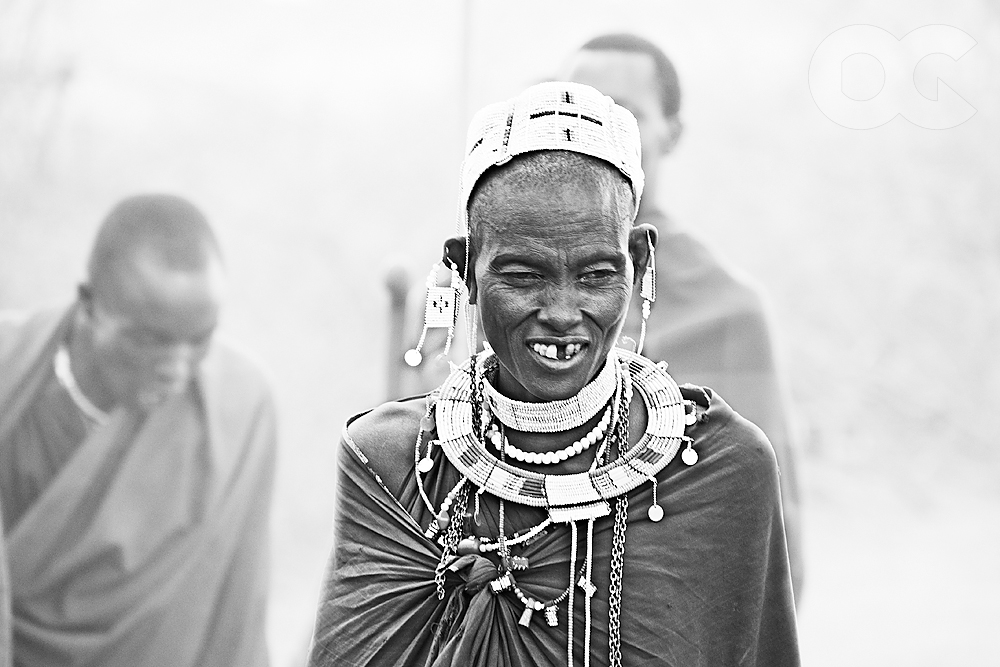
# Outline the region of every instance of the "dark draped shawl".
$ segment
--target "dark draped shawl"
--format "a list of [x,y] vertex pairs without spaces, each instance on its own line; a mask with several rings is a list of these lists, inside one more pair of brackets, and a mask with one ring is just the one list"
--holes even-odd
[[[657,497],[666,514],[658,524],[646,516],[652,501],[652,484],[644,484],[629,494],[621,616],[622,664],[628,667],[755,665],[774,667],[798,664],[796,628],[774,453],[763,434],[714,395],[706,421],[688,429],[701,459],[691,468],[676,458],[656,477]],[[487,583],[498,576],[495,559],[479,555],[461,556],[447,571],[444,600],[437,597],[434,576],[442,548],[423,534],[431,516],[418,496],[412,469],[413,449],[426,401],[417,399],[385,406],[363,417],[382,442],[356,442],[346,429],[340,452],[334,548],[320,605],[310,664],[314,667],[384,666],[519,667],[567,665],[566,601],[559,605],[559,626],[550,628],[538,611],[527,628],[517,625],[524,606],[511,591],[494,595]],[[518,585],[534,599],[552,600],[564,590],[569,580],[570,530],[559,524],[522,549],[531,567],[516,574]],[[592,601],[592,665],[608,665],[608,596],[614,515],[596,520],[592,579],[599,589]],[[435,447],[436,466],[423,481],[436,508],[460,476]],[[410,469],[397,500],[377,473],[387,450],[400,460],[409,455]],[[507,534],[538,524],[546,515],[543,510],[505,503]],[[477,535],[497,535],[496,498],[482,494]],[[584,641],[583,593],[576,589],[574,638],[577,664],[582,664]],[[580,523],[578,563],[585,557],[585,522]]]
[[[262,667],[268,664],[264,632],[268,571],[268,517],[275,456],[275,415],[270,393],[261,374],[231,347],[216,339],[201,367],[194,390],[171,399],[144,417],[120,408],[83,440],[9,532],[0,535],[0,576],[0,625],[12,625],[12,633],[0,638],[0,649],[5,649],[17,667],[230,667]],[[52,358],[73,313],[44,312],[19,322],[0,318],[0,447],[11,447],[19,424],[52,371]]]
[[[763,430],[775,451],[780,470],[783,510],[794,580],[798,594],[804,574],[801,551],[798,481],[795,466],[796,448],[784,383],[779,367],[772,330],[762,293],[752,281],[726,262],[696,234],[656,209],[641,207],[635,224],[648,223],[658,227],[659,238],[656,248],[656,300],[650,315],[643,355],[655,361],[669,361],[670,374],[678,382],[708,386],[724,397],[734,410]],[[636,290],[623,332],[638,339],[641,319],[641,300]]]

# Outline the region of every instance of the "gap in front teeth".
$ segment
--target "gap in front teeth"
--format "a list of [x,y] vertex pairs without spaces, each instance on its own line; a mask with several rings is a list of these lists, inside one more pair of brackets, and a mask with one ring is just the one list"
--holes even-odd
[[582,344],[566,344],[564,353],[560,358],[558,347],[553,344],[548,345],[537,343],[532,346],[533,351],[543,357],[551,359],[560,359],[568,360],[574,356],[582,350]]

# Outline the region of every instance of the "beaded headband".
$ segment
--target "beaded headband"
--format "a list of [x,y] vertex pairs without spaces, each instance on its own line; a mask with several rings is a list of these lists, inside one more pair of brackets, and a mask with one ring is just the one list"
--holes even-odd
[[644,176],[641,166],[641,145],[637,123],[631,113],[592,87],[573,82],[544,82],[530,87],[514,98],[485,107],[476,114],[470,124],[461,180],[461,193],[458,232],[468,234],[468,201],[475,184],[487,169],[508,162],[511,158],[524,153],[547,150],[566,150],[599,158],[619,169],[631,183],[637,211],[643,188]]

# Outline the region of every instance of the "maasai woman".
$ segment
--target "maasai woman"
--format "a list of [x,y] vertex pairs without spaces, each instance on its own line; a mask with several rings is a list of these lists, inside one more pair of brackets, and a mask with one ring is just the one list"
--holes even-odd
[[652,273],[656,228],[632,225],[643,187],[637,124],[629,113],[587,85],[552,82],[536,85],[512,100],[483,109],[472,122],[461,184],[460,235],[445,242],[444,262],[453,269],[453,288],[429,287],[427,325],[454,325],[456,301],[467,299],[470,322],[478,309],[488,345],[426,397],[390,403],[348,421],[340,454],[335,546],[320,607],[311,664],[333,667],[369,665],[390,666],[758,665],[772,667],[798,664],[795,623],[775,456],[764,435],[705,387],[678,387],[661,366],[617,345],[633,289],[641,290],[645,316],[656,295]]

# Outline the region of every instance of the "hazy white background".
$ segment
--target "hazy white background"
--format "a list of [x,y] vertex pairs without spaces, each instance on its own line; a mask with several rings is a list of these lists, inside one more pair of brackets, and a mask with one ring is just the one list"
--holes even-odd
[[[551,75],[571,50],[597,32],[634,30],[662,44],[681,74],[686,133],[663,175],[667,209],[758,280],[769,295],[799,421],[807,568],[799,625],[805,665],[1000,665],[1000,355],[1000,7],[995,0],[758,2],[473,1],[332,3],[315,0],[0,0],[0,307],[33,308],[71,300],[96,225],[118,198],[139,191],[170,191],[189,197],[206,211],[222,238],[233,282],[224,329],[253,351],[274,382],[282,419],[273,555],[273,597],[269,633],[277,667],[298,664],[307,643],[330,536],[336,442],[343,419],[384,399],[387,297],[382,280],[387,267],[402,263],[419,280],[452,230],[465,123],[474,110]],[[927,131],[900,118],[872,131],[845,130],[822,115],[808,94],[808,61],[822,40],[844,25],[877,25],[899,36],[926,24],[948,24],[964,30],[979,42],[962,60],[928,59],[916,73],[917,86],[932,97],[939,76],[979,110],[971,120],[953,130]],[[858,79],[876,88],[880,74],[875,70]]]

